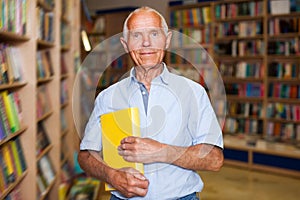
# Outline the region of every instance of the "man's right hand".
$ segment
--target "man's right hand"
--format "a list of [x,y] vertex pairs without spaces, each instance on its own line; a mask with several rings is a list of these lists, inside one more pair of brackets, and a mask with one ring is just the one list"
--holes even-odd
[[123,195],[128,198],[138,196],[144,196],[147,194],[148,190],[149,182],[143,174],[142,174],[137,170],[133,168],[123,168],[115,170],[114,171],[111,175],[110,184]]

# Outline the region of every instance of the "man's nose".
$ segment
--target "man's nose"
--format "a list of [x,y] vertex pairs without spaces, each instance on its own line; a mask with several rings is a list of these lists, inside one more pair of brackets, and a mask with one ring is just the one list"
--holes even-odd
[[142,44],[143,46],[147,47],[151,45],[150,37],[147,35],[143,35],[143,39]]

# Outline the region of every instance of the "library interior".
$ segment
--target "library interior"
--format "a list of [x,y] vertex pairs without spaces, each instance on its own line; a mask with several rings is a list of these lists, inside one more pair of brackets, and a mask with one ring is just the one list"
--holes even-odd
[[158,11],[165,18],[169,28],[173,33],[171,44],[164,57],[164,61],[171,71],[202,85],[210,98],[212,106],[222,128],[224,163],[219,172],[197,171],[204,183],[203,190],[195,195],[202,200],[238,200],[299,199],[300,173],[300,0],[162,0],[158,1],[140,0],[116,0],[112,1],[96,0],[0,0],[0,189],[0,200],[32,199],[67,200],[83,199],[94,200],[109,200],[111,195],[105,188],[105,183],[93,177],[88,176],[81,168],[77,159],[86,124],[92,112],[96,96],[102,91],[123,78],[135,64],[124,50],[120,40],[125,20],[130,13],[141,6],[148,6]]

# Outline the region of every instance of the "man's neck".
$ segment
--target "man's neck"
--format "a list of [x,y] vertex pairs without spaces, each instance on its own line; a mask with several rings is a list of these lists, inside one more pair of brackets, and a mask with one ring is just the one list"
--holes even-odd
[[152,80],[161,74],[163,70],[163,64],[161,63],[156,65],[155,66],[146,68],[142,66],[137,66],[135,67],[136,77],[139,82],[143,83],[148,91],[149,93]]

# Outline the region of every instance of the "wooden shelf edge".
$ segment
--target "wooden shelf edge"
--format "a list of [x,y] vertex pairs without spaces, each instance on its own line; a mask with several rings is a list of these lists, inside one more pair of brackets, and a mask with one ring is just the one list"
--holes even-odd
[[252,21],[252,20],[254,21],[263,20],[264,16],[262,15],[258,15],[260,16],[237,16],[233,18],[217,19],[216,18],[215,23],[233,22],[246,21]]
[[0,30],[0,40],[4,39],[2,40],[4,40],[16,42],[23,42],[28,41],[31,39],[28,36],[19,34],[17,33],[11,32]]
[[263,101],[263,97],[248,97],[236,95],[226,95],[227,100],[230,101],[242,101],[257,102],[261,102]]
[[268,155],[280,156],[285,157],[291,158],[300,159],[300,149],[293,147],[294,146],[281,143],[273,143],[265,141],[265,147],[263,148],[255,146],[251,146],[246,144],[246,139],[238,139],[233,136],[225,136],[224,143],[224,147],[230,149],[241,150],[251,152],[260,153]]
[[49,12],[49,11],[53,11],[53,7],[50,7],[52,6],[48,4],[42,0],[38,0],[37,3],[38,6]]
[[47,147],[42,150],[42,152],[40,152],[37,156],[37,162],[44,156],[49,152],[50,152],[50,151],[53,147],[52,143],[51,145],[50,143]]
[[67,45],[62,45],[61,47],[61,51],[64,52],[66,52],[70,50],[71,49],[69,44],[65,44]]
[[44,200],[47,196],[48,194],[55,184],[57,177],[57,175],[56,175],[51,183],[50,183],[45,191],[41,193],[39,200]]
[[20,129],[14,133],[8,135],[7,137],[0,141],[0,147],[4,144],[11,140],[20,135],[24,132],[25,132],[25,130],[29,127],[22,125]]
[[2,199],[0,200],[5,199],[6,196],[19,184],[20,184],[25,177],[28,173],[28,172],[26,169],[21,176],[17,178],[15,182],[9,185],[8,188],[5,189],[0,196],[0,199]]
[[222,78],[225,83],[237,83],[244,82],[242,83],[247,82],[245,83],[254,82],[262,82],[264,81],[263,78],[247,77],[229,77],[223,76]]
[[37,123],[43,120],[44,120],[52,115],[53,111],[52,110],[44,114],[40,117],[37,119]]
[[54,79],[53,76],[49,76],[51,77],[39,78],[38,77],[37,84],[38,85],[52,81]]
[[215,43],[218,43],[226,41],[237,40],[252,40],[263,39],[263,35],[257,35],[255,36],[227,36],[217,37],[215,41]]
[[67,99],[67,101],[63,103],[60,105],[61,109],[63,109],[69,105],[69,101]]
[[65,74],[61,74],[60,79],[63,80],[68,78],[69,76],[69,74],[67,73],[63,73]]
[[0,86],[0,90],[12,89],[22,87],[28,84],[26,83],[28,82],[14,82],[10,84],[1,84]]
[[61,133],[61,137],[64,137],[69,131],[69,129],[64,129],[66,130],[62,130]]
[[50,41],[47,41],[39,39],[37,40],[37,44],[39,48],[37,49],[51,48],[55,46],[54,42]]
[[300,99],[283,98],[272,97],[268,97],[267,101],[270,102],[286,103],[291,104],[300,104]]

